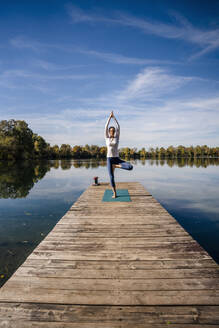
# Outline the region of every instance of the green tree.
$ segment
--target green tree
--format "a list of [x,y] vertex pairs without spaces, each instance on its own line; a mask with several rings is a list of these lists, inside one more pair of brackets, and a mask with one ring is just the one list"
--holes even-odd
[[141,158],[146,158],[146,150],[144,146],[139,152],[140,159]]
[[60,153],[60,157],[63,158],[70,158],[71,156],[71,154],[72,150],[70,145],[68,144],[62,144],[60,148],[60,152],[58,153]]
[[53,158],[59,158],[59,154],[60,150],[59,151],[59,147],[57,144],[51,147],[51,153]]
[[40,136],[36,134],[33,135],[34,148],[35,156],[42,158],[42,157],[46,157],[48,153],[48,146],[46,142],[43,137]]
[[33,133],[26,122],[22,120],[16,120],[13,119],[9,120],[4,120],[0,121],[0,144],[1,154],[0,159],[25,159],[32,158],[34,154],[34,146],[32,137]]

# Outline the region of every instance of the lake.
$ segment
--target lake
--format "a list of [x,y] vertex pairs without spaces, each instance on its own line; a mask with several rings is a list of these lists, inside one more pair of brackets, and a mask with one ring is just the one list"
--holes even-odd
[[[0,286],[4,284],[6,281],[40,242],[52,229],[57,222],[68,210],[86,188],[93,183],[93,177],[98,176],[100,182],[109,181],[106,160],[45,160],[41,161],[17,161],[16,163],[0,162]],[[219,264],[219,159],[205,159],[195,160],[154,160],[150,159],[142,160],[128,160],[134,165],[134,169],[130,171],[115,168],[115,181],[139,181],[197,241]]]

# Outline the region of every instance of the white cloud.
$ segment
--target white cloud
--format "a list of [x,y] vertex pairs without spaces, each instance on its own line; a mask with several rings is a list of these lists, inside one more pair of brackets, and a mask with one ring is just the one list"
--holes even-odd
[[173,74],[170,70],[160,67],[152,67],[150,66],[143,69],[129,80],[121,83],[124,85],[119,89],[115,89],[109,92],[96,97],[91,97],[73,98],[85,106],[88,106],[88,108],[95,108],[100,105],[104,108],[109,108],[109,103],[111,108],[120,107],[121,110],[124,106],[126,111],[130,106],[131,110],[134,103],[138,108],[144,110],[146,103],[150,103],[156,101],[162,101],[164,95],[172,95],[175,90],[185,85],[195,81],[199,81],[206,82],[206,80],[197,77],[191,76],[184,76]]
[[[67,5],[68,11],[72,23],[86,23],[95,24],[99,22],[112,25],[126,26],[137,29],[146,34],[154,35],[163,38],[181,40],[191,43],[198,46],[200,50],[190,56],[189,59],[192,60],[219,48],[219,28],[210,29],[201,29],[194,26],[184,17],[177,13],[172,13],[177,23],[164,23],[147,19],[144,19],[127,14],[120,11],[116,11],[113,17],[107,17],[102,14],[98,14],[93,12],[87,13],[78,7],[73,5]],[[10,39],[9,42],[13,47],[20,49],[29,49],[37,53],[46,51],[49,49],[58,49],[61,51],[78,51],[102,58],[104,60],[116,63],[140,64],[153,63],[153,59],[132,58],[117,54],[94,51],[95,50],[84,50],[72,45],[65,45],[42,43],[40,41],[29,39],[21,35]]]
[[[19,36],[10,40],[11,45],[20,49],[24,49],[28,48],[35,51],[44,51],[50,49],[54,49],[67,52],[77,53],[81,53],[85,55],[93,56],[99,58],[104,61],[116,64],[135,65],[151,65],[155,64],[164,65],[169,64],[167,65],[183,64],[177,61],[165,60],[158,60],[147,58],[140,58],[125,56],[121,54],[108,52],[103,52],[90,49],[85,49],[79,46],[74,45],[48,44],[47,44],[23,37]],[[59,70],[65,70],[77,67],[78,68],[88,66],[86,65],[75,65],[65,66],[59,65],[40,59],[32,59],[32,64],[48,71]]]
[[33,79],[50,80],[56,80],[77,79],[84,79],[93,78],[97,77],[97,74],[61,74],[57,75],[51,74],[43,74],[30,71],[21,69],[16,69],[12,70],[7,70],[2,73],[2,77],[5,78],[29,78]]
[[79,64],[71,65],[59,65],[55,63],[40,59],[32,59],[31,61],[31,65],[33,65],[47,71],[56,71],[65,70],[69,70],[75,68],[84,67],[87,65],[77,65]]
[[106,23],[112,23],[116,22],[116,19],[105,17],[104,15],[95,13],[85,13],[85,11],[76,6],[72,4],[68,4],[70,5],[66,5],[67,10],[71,17],[72,22],[75,23],[87,22],[91,23],[99,21],[102,21]]
[[0,86],[4,88],[17,90],[26,89],[30,90],[31,89],[39,91],[45,94],[52,94],[56,95],[57,91],[57,87],[50,83],[55,81],[64,81],[68,80],[77,81],[81,80],[82,81],[90,80],[94,81],[94,79],[99,78],[99,74],[92,74],[72,73],[68,73],[62,74],[64,73],[55,74],[48,70],[46,74],[39,73],[35,71],[32,71],[24,69],[12,69],[8,70],[5,70],[1,72]]
[[41,52],[43,48],[42,45],[42,43],[22,36],[17,36],[17,37],[10,39],[9,42],[12,46],[18,48],[18,49],[22,49],[27,48],[25,49],[30,49],[36,52]]
[[165,60],[159,60],[143,58],[130,57],[115,53],[109,53],[92,50],[88,50],[84,49],[78,47],[76,51],[77,51],[84,54],[94,56],[100,58],[105,61],[112,63],[119,64],[138,65],[143,65],[162,64],[178,64],[177,62]]
[[159,97],[166,93],[170,93],[192,79],[191,77],[187,77],[179,76],[171,74],[165,69],[158,67],[147,67],[136,76],[133,80],[129,82],[127,87],[118,95],[118,99],[124,100],[126,101],[132,98],[140,100],[141,99],[147,99],[152,98]]
[[176,13],[173,13],[177,22],[177,25],[159,22],[147,19],[143,19],[127,14],[117,11],[113,18],[110,18],[100,14],[92,13],[86,13],[78,7],[74,6],[69,6],[68,9],[70,15],[73,23],[81,23],[85,22],[90,23],[96,23],[100,22],[120,25],[127,26],[138,29],[142,32],[146,34],[150,34],[158,36],[163,38],[174,39],[178,39],[183,40],[197,45],[202,49],[190,57],[190,60],[201,56],[208,52],[215,50],[219,47],[219,28],[205,30],[194,27],[187,19]]

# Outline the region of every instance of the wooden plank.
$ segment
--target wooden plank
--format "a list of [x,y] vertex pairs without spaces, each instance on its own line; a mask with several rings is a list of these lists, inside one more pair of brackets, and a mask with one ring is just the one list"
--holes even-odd
[[16,300],[18,302],[49,303],[72,304],[115,305],[175,305],[173,306],[182,305],[219,305],[219,290],[210,289],[212,290],[168,290],[164,291],[154,290],[147,290],[143,291],[133,290],[125,290],[121,291],[117,289],[105,289],[101,290],[77,289],[40,288],[39,285],[36,286],[25,284],[16,287],[16,295],[14,287],[7,286],[7,292],[3,290],[1,293],[1,301]]
[[54,267],[69,268],[73,269],[77,268],[79,269],[86,270],[89,268],[93,268],[97,270],[106,270],[119,268],[121,270],[146,270],[151,270],[178,269],[182,270],[185,269],[201,269],[203,268],[210,269],[212,268],[218,270],[218,264],[210,258],[202,259],[192,259],[164,260],[166,261],[160,260],[130,261],[122,260],[115,261],[109,260],[102,260],[98,261],[94,260],[89,261],[87,260],[83,261],[77,260],[45,259],[33,259],[28,257],[22,266],[33,267],[40,267],[44,268],[49,267]]
[[[87,324],[97,325],[97,327],[113,327],[109,325],[114,325],[123,323],[123,327],[126,327],[125,324],[131,326],[131,323],[135,327],[139,325],[160,324],[165,327],[169,321],[169,326],[179,324],[198,324],[198,326],[203,328],[205,324],[214,325],[219,324],[219,306],[180,306],[176,307],[168,306],[113,306],[99,305],[101,306],[83,305],[73,305],[40,303],[1,303],[0,312],[0,322],[6,321],[16,314],[17,321],[25,322],[29,322],[29,324],[40,322],[48,325],[43,327],[50,327],[50,324],[57,323],[65,323],[80,324],[79,328]],[[193,328],[196,326],[192,325]]]
[[[47,328],[47,327],[58,328],[62,327],[63,328],[100,328],[104,327],[109,328],[127,328],[125,327],[131,328],[133,327],[133,323],[130,324],[125,322],[115,322],[114,320],[110,322],[103,323],[97,322],[88,323],[84,322],[77,323],[71,322],[62,322],[62,324],[60,327],[60,322],[47,322],[49,323],[35,321],[31,321],[31,323],[28,319],[28,321],[17,322],[16,327],[17,328],[36,328],[40,327]],[[141,323],[135,323],[134,327],[139,328],[152,328],[151,324]],[[204,324],[196,324],[192,324],[192,328],[212,328],[212,325]],[[9,321],[5,324],[5,320],[1,323],[5,325],[0,327],[14,328],[13,323],[12,325]],[[167,323],[160,324],[153,324],[153,327],[158,328],[163,328],[165,324],[165,328],[166,326],[167,328],[168,320]],[[174,324],[174,328],[185,328],[185,324]],[[188,326],[186,327],[191,327],[191,324]]]
[[72,247],[89,246],[93,246],[98,245],[109,249],[111,248],[115,248],[116,244],[125,247],[151,247],[155,246],[156,247],[160,246],[161,241],[165,247],[171,247],[175,245],[186,245],[191,247],[196,245],[196,241],[191,241],[191,239],[187,236],[180,237],[178,243],[176,241],[174,237],[160,237],[158,240],[150,237],[146,238],[121,238],[118,242],[118,238],[111,238],[107,237],[99,238],[79,238],[74,236],[72,237],[68,237],[68,239],[63,239],[61,244],[59,238],[48,238],[41,242],[41,246],[68,246]]
[[187,242],[182,243],[182,242],[177,243],[173,242],[163,242],[163,246],[161,250],[159,243],[150,243],[148,242],[143,245],[135,243],[130,244],[126,242],[126,238],[121,239],[117,244],[117,242],[111,243],[102,242],[103,237],[101,241],[94,240],[90,238],[92,240],[82,244],[76,242],[72,243],[68,242],[66,243],[62,242],[62,244],[59,242],[49,242],[43,243],[36,249],[39,251],[61,251],[65,252],[66,249],[71,252],[77,253],[79,252],[84,253],[98,252],[98,254],[109,253],[107,252],[118,254],[118,250],[116,250],[116,244],[119,248],[119,251],[128,252],[134,254],[142,254],[146,253],[148,255],[152,254],[157,254],[159,249],[159,255],[176,253],[181,254],[185,252],[188,254],[192,253],[207,254],[197,243]]
[[89,279],[93,278],[97,279],[100,278],[104,278],[137,279],[141,278],[148,279],[154,279],[158,278],[166,279],[179,278],[177,279],[187,278],[196,279],[201,277],[204,278],[210,278],[215,277],[219,278],[219,273],[217,269],[209,268],[193,269],[160,269],[154,270],[137,269],[134,265],[130,268],[124,269],[112,267],[111,262],[108,267],[99,265],[100,269],[96,269],[98,268],[93,266],[93,261],[89,261],[90,266],[86,261],[84,261],[87,265],[82,268],[72,267],[67,267],[58,266],[52,267],[36,265],[37,266],[27,266],[23,265],[17,269],[14,274],[20,277],[31,276],[42,277],[46,277],[81,278],[89,278]]
[[[25,322],[21,321],[23,322],[17,322],[16,324],[16,328],[36,328],[41,327],[45,328],[49,327],[56,328],[60,328],[60,323],[56,322],[50,322],[47,324],[43,322],[39,322],[37,321],[35,322],[31,321]],[[95,323],[83,323],[81,322],[80,324],[76,323],[68,323],[62,322],[61,328],[102,328],[103,324],[99,322]],[[110,322],[104,323],[104,327],[109,328],[132,328],[133,326],[133,322],[132,324],[126,323],[121,322],[121,323],[116,322],[112,321],[114,322]],[[136,323],[135,326],[137,328],[151,328],[151,324],[140,323]],[[208,325],[192,324],[192,328],[212,328],[212,325]],[[174,328],[185,328],[185,324],[174,324]],[[158,328],[163,328],[165,324],[153,324],[153,327]],[[15,327],[9,323],[7,323],[7,327],[3,321],[4,326],[2,327],[13,328]],[[167,322],[166,327],[168,327],[167,325],[168,323]]]
[[35,251],[29,255],[33,259],[56,259],[69,260],[73,259],[78,260],[103,260],[109,257],[111,261],[120,260],[140,261],[145,260],[174,260],[182,258],[185,259],[189,259],[196,258],[201,259],[209,257],[205,253],[197,252],[176,253],[172,252],[173,253],[159,252],[153,252],[149,251],[142,253],[144,252],[139,251],[122,254],[118,251],[108,251],[100,253],[101,252],[95,251],[84,252],[78,251],[79,252],[68,251],[62,252],[64,251],[60,251],[52,250],[54,251],[47,250]]
[[[138,243],[142,242],[143,243],[148,244],[146,243],[151,243],[155,244],[160,242],[164,243],[169,242],[176,243],[176,239],[175,236],[170,236],[166,235],[168,236],[157,236],[156,239],[152,236],[140,237],[121,237],[120,240],[121,243],[127,243],[130,241]],[[88,237],[84,238],[85,237],[78,237],[77,235],[73,234],[74,235],[62,236],[62,244],[65,244],[69,242],[72,243],[78,243],[83,244],[89,242],[89,240],[99,242],[103,241],[105,243],[114,244],[118,241],[118,237],[94,237],[89,239]],[[51,235],[41,242],[41,246],[43,242],[45,244],[46,244],[54,242],[60,243],[59,239],[58,234],[55,236]],[[190,236],[184,235],[182,236],[177,236],[177,241],[178,239],[179,243],[184,243],[191,240]]]
[[186,290],[214,290],[216,293],[219,288],[219,281],[215,280],[216,284],[213,285],[211,278],[174,278],[153,278],[125,279],[118,279],[118,277],[113,279],[107,278],[108,279],[88,278],[61,278],[62,284],[57,286],[57,282],[60,281],[60,277],[51,278],[39,276],[26,276],[25,281],[25,287],[24,284],[24,280],[23,276],[15,275],[8,284],[6,289],[4,289],[2,295],[7,294],[8,287],[16,289],[24,288],[29,290],[39,287],[43,289],[55,289],[60,290],[64,289],[75,290],[115,290],[124,291],[122,290],[147,291],[155,290],[164,291],[177,290],[181,291]]
[[118,224],[124,224],[129,226],[131,224],[143,225],[143,226],[151,224],[158,224],[162,225],[167,224],[171,224],[175,223],[176,224],[170,216],[166,215],[162,215],[155,217],[151,215],[134,217],[133,219],[127,219],[127,217],[120,217],[122,216],[114,217],[110,217],[106,218],[106,216],[92,216],[92,218],[87,216],[81,216],[79,219],[75,214],[71,217],[67,216],[57,223],[57,226],[61,225],[90,224],[102,224],[106,225],[113,224],[113,225]]

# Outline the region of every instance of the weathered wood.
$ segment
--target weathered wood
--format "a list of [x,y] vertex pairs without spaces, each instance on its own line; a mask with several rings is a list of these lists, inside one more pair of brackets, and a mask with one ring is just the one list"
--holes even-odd
[[148,327],[169,327],[174,321],[174,327],[190,327],[191,323],[193,328],[199,328],[216,327],[219,322],[219,316],[218,307],[214,306],[180,306],[176,307],[168,306],[110,306],[98,305],[100,306],[86,305],[77,305],[25,303],[2,303],[0,309],[0,327],[14,327],[11,322],[11,318],[16,312],[16,327],[20,328],[25,327],[81,327],[85,328],[106,327],[135,327],[139,328]]
[[[128,279],[116,279],[118,278],[111,279],[109,278],[105,279],[101,279],[95,278],[95,285],[93,279],[87,278],[62,278],[62,285],[57,285],[60,278],[58,277],[52,278],[33,276],[26,276],[25,281],[25,290],[36,287],[45,288],[57,289],[90,290],[134,290],[138,291],[163,290],[177,290],[181,291],[186,290],[214,290],[216,294],[216,292],[219,288],[219,281],[216,280],[217,283],[213,285],[211,278],[175,278],[171,278],[173,279],[163,277],[154,279],[155,278],[147,279],[149,278]],[[16,274],[7,285],[7,291],[9,287],[11,288],[23,288],[23,284],[24,278]],[[4,289],[1,296],[1,298],[4,293]]]
[[[40,284],[34,286],[32,283],[27,283],[21,287],[20,285],[8,286],[7,289],[7,293],[3,292],[1,296],[1,301],[6,301],[16,299],[17,302],[25,302],[73,304],[90,304],[97,305],[101,304],[110,305],[181,305],[189,305],[193,304],[200,305],[213,305],[218,304],[219,292],[218,290],[179,290],[149,290],[145,291],[137,290],[122,290],[116,289],[117,285],[111,289],[107,288],[102,290],[76,289],[69,288],[65,289],[58,288],[58,281],[56,284],[57,288],[42,288],[41,290]],[[15,287],[16,289],[16,295],[15,292]]]
[[93,260],[88,262],[84,261],[87,265],[81,268],[76,265],[65,267],[60,266],[50,267],[46,266],[46,267],[38,265],[39,266],[27,266],[23,265],[13,274],[22,277],[30,276],[41,277],[50,277],[57,278],[55,277],[72,278],[104,278],[137,279],[141,278],[150,279],[157,279],[155,278],[164,279],[170,279],[175,278],[180,279],[187,278],[196,279],[201,277],[204,278],[210,278],[215,277],[219,278],[219,274],[218,270],[213,268],[190,269],[181,269],[183,268],[175,269],[138,269],[134,264],[128,268],[124,269],[113,267],[111,263],[108,267],[100,265],[99,263],[99,267],[93,264]]
[[219,326],[219,266],[209,255],[179,224],[168,212],[139,182],[119,182],[116,188],[128,188],[132,202],[102,202],[103,193],[110,184],[104,183],[97,187],[90,186],[69,209],[69,210],[27,258],[0,290],[0,327],[15,328],[35,327],[56,328],[60,327],[95,328],[138,328],[174,326],[180,328],[188,327],[207,328]]
[[199,259],[178,259],[173,261],[171,260],[154,260],[132,261],[120,260],[114,261],[109,259],[100,261],[92,260],[83,261],[71,259],[72,260],[50,259],[35,259],[28,257],[24,263],[23,263],[22,267],[37,267],[45,268],[49,267],[58,268],[56,267],[76,269],[76,268],[85,270],[91,267],[97,270],[105,270],[117,268],[121,270],[128,270],[133,269],[140,270],[138,269],[147,270],[180,269],[191,269],[214,268],[218,271],[218,264],[214,262],[211,258]]

